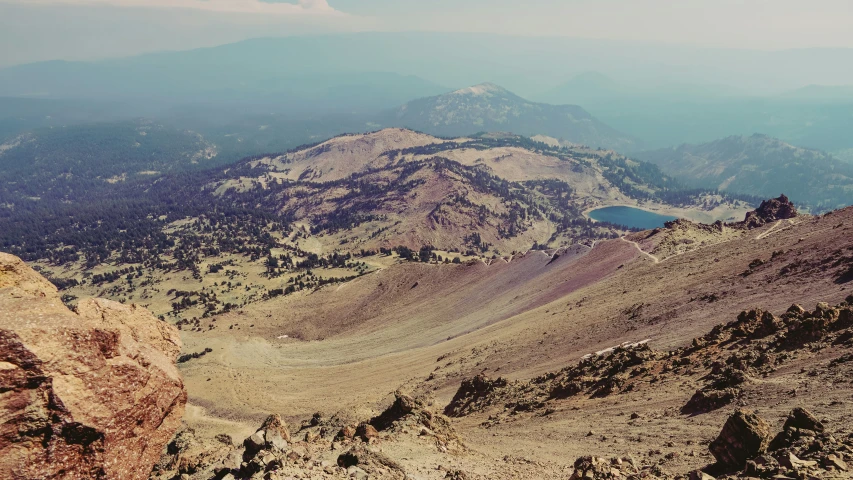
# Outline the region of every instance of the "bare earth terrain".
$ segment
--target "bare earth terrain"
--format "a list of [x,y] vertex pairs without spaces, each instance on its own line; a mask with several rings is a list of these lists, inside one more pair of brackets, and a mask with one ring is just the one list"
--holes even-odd
[[[479,374],[524,383],[541,375],[574,366],[583,356],[628,342],[645,342],[654,353],[687,347],[718,325],[734,321],[742,311],[759,308],[780,316],[795,302],[812,311],[817,303],[840,304],[851,294],[853,208],[822,216],[770,222],[753,229],[724,227],[722,232],[682,225],[550,254],[537,251],[486,264],[482,262],[454,265],[397,264],[346,283],[250,306],[241,311],[206,319],[200,331],[184,332],[185,352],[213,351],[182,365],[193,411],[185,420],[201,439],[225,432],[239,440],[252,432],[269,413],[279,413],[293,428],[319,411],[343,425],[369,420],[390,406],[398,389],[424,401],[436,413],[445,409],[463,382]],[[684,413],[683,406],[708,383],[708,364],[641,377],[632,388],[613,387],[604,395],[583,391],[528,408],[512,408],[506,399],[449,421],[465,448],[451,449],[438,436],[408,429],[382,431],[374,446],[395,460],[413,478],[445,478],[448,468],[465,471],[470,478],[569,478],[575,459],[582,455],[633,456],[639,463],[682,474],[715,462],[707,448],[736,406],[757,410],[776,433],[793,407],[804,407],[839,432],[853,424],[850,341],[842,339],[826,346],[819,343],[793,348],[773,368],[751,372],[729,403],[700,413]],[[341,452],[329,449],[314,455],[334,462]]]
[[[36,239],[16,247],[59,287],[63,303],[78,308],[94,296],[142,306],[178,329],[184,346],[177,361],[188,396],[184,425],[151,473],[153,479],[363,478],[462,479],[527,478],[706,480],[728,474],[771,479],[847,478],[853,461],[853,308],[853,207],[820,216],[799,215],[786,196],[765,201],[754,211],[743,201],[713,193],[686,193],[653,167],[606,150],[549,145],[506,133],[448,140],[397,128],[363,135],[348,135],[286,153],[252,158],[173,186],[202,207],[137,220],[146,229],[104,245],[107,234]],[[587,219],[590,209],[621,204],[681,217],[661,228],[640,232]]]

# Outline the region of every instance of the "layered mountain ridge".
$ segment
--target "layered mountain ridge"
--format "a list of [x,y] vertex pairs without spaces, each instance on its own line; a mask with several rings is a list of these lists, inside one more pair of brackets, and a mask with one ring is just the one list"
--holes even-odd
[[251,157],[228,167],[117,183],[107,190],[86,189],[85,196],[65,196],[61,202],[18,202],[0,211],[0,240],[6,249],[45,268],[73,305],[77,298],[101,294],[120,301],[140,301],[156,313],[188,322],[281,295],[287,295],[353,279],[398,261],[492,262],[534,249],[551,251],[617,237],[627,232],[626,228],[589,220],[585,212],[606,205],[633,205],[707,221],[741,219],[749,204],[709,192],[686,192],[654,167],[611,152],[581,147],[552,146],[510,134],[488,134],[450,140],[402,129],[387,129],[367,134],[346,135],[286,153]]
[[386,116],[383,123],[414,129],[441,136],[457,136],[470,135],[480,132],[510,132],[524,136],[546,135],[572,143],[610,149],[622,152],[629,152],[639,148],[639,141],[608,126],[592,116],[579,105],[552,105],[530,102],[493,83],[484,83],[442,95],[414,100],[405,104]]
[[[592,206],[613,203],[632,203],[641,200],[664,203],[673,181],[643,165],[611,152],[600,152],[584,147],[560,148],[508,134],[481,135],[468,138],[444,139],[403,129],[387,129],[369,134],[344,136],[292,153],[249,160],[228,171],[229,179],[208,185],[218,195],[235,199],[260,197],[258,205],[299,221],[311,222],[314,233],[325,232],[348,249],[390,247],[400,244],[415,249],[427,244],[442,250],[466,250],[468,233],[477,232],[480,239],[477,246],[492,245],[496,252],[523,251],[535,244],[557,246],[594,238],[594,228],[582,214]],[[681,199],[689,203],[689,195]]]

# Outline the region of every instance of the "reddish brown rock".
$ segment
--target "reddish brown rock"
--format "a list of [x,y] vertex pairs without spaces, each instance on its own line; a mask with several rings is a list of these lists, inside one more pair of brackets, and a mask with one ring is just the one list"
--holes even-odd
[[794,409],[788,417],[783,427],[785,429],[807,429],[819,433],[823,433],[825,429],[824,425],[812,414],[804,408],[799,407]]
[[379,434],[375,427],[374,427],[368,423],[364,422],[357,426],[356,430],[355,435],[363,440],[363,441],[368,442],[372,439],[378,437]]
[[613,478],[612,471],[610,464],[606,459],[592,456],[585,456],[577,459],[574,464],[574,472],[569,480],[579,480],[584,479],[601,480]]
[[342,427],[335,437],[336,439],[351,440],[355,437],[356,431],[355,427],[347,425],[347,426]]
[[720,465],[728,470],[741,469],[745,466],[747,461],[756,457],[766,451],[770,440],[769,428],[765,421],[751,411],[738,410],[730,416],[717,439],[711,443],[709,449]]
[[278,434],[284,441],[291,442],[291,435],[288,428],[282,419],[279,414],[273,414],[268,417],[262,425],[260,429],[269,433],[274,432]]
[[781,195],[779,198],[766,200],[762,202],[758,209],[748,212],[743,223],[748,228],[755,228],[779,220],[794,218],[799,215],[795,206],[785,195]]
[[183,383],[175,364],[181,345],[177,330],[154,317],[145,309],[98,299],[81,301],[76,315],[63,305],[55,288],[16,257],[0,253],[0,383],[4,390],[0,398],[0,477],[13,479],[92,478],[144,479],[179,426],[186,399]]

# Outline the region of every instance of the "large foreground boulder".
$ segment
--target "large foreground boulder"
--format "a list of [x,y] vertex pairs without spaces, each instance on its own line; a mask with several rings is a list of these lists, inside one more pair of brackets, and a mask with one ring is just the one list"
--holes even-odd
[[251,457],[263,449],[278,451],[287,451],[288,443],[292,440],[289,430],[282,419],[277,413],[269,416],[258,430],[251,436],[244,440],[244,446],[246,450],[247,457]]
[[712,442],[709,448],[719,465],[725,469],[731,471],[744,468],[748,460],[752,459],[765,452],[769,446],[770,438],[769,427],[763,419],[754,413],[746,410],[738,410],[729,417],[717,439]]
[[76,314],[68,310],[61,301],[55,287],[15,257],[0,253],[0,425],[0,478],[19,479],[88,478],[144,479],[179,426],[186,399],[183,383],[175,364],[181,345],[177,330],[154,317],[145,309],[99,299],[81,301]]

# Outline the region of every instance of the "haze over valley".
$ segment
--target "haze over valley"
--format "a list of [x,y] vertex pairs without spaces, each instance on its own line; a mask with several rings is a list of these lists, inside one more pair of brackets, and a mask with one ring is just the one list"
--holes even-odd
[[0,0],[0,40],[28,43],[0,55],[0,478],[193,480],[300,479],[843,480],[853,476],[853,38],[848,34],[853,12],[845,2],[819,0],[807,9],[796,2],[627,2],[469,0],[458,2],[199,0],[140,2],[133,0]]

